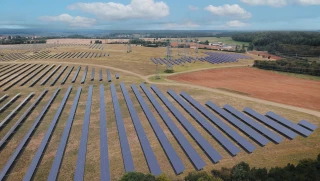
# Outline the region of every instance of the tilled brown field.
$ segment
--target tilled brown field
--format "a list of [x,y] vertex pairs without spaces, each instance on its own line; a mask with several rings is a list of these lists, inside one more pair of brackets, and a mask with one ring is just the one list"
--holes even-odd
[[249,95],[254,97],[272,101],[316,110],[320,110],[320,82],[318,81],[300,79],[272,72],[251,68],[226,68],[224,69],[219,69],[209,70],[171,76],[168,78],[177,81],[186,82],[212,88],[219,88]]

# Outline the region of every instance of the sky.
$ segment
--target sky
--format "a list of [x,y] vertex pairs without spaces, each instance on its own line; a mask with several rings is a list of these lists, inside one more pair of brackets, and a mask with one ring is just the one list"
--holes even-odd
[[32,28],[73,29],[94,29],[117,30],[320,30],[320,0],[110,0],[104,0],[100,1],[92,0],[1,0],[0,23],[0,28],[17,29]]

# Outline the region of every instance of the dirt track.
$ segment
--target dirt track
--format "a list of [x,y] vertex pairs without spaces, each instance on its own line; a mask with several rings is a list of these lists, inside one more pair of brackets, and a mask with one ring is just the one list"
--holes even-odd
[[216,69],[196,72],[171,76],[170,75],[169,79],[181,82],[185,82],[212,88],[221,88],[219,89],[234,91],[239,93],[248,94],[253,97],[276,102],[286,104],[307,108],[315,110],[320,110],[320,81],[305,80],[287,76],[267,71],[250,68],[228,68],[226,69]]

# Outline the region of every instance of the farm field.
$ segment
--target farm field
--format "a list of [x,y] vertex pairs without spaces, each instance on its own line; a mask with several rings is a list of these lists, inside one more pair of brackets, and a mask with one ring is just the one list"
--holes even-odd
[[224,69],[218,69],[195,72],[191,74],[182,74],[174,76],[168,78],[172,80],[210,87],[213,88],[225,89],[250,95],[250,96],[272,101],[316,110],[320,110],[320,94],[316,94],[320,91],[320,82],[316,81],[299,79],[268,71],[251,68],[228,68]]
[[[242,59],[237,62],[213,64],[206,62],[195,62],[172,66],[175,75],[165,73],[165,65],[158,66],[160,76],[167,79],[156,80],[154,77],[156,66],[149,58],[154,57],[165,57],[166,48],[149,48],[132,46],[132,52],[127,54],[125,45],[102,44],[103,49],[89,49],[89,46],[64,46],[53,48],[46,48],[39,51],[50,51],[50,55],[81,52],[106,53],[111,56],[74,58],[66,56],[62,58],[45,58],[30,51],[29,55],[37,58],[27,59],[18,59],[10,62],[0,61],[0,98],[7,94],[9,96],[0,102],[0,109],[16,95],[20,93],[20,97],[15,100],[0,113],[0,177],[14,152],[37,120],[39,123],[8,171],[5,178],[10,181],[22,180],[25,176],[52,124],[56,120],[55,126],[43,152],[33,174],[34,180],[47,180],[54,162],[68,122],[72,120],[70,129],[57,180],[74,180],[78,165],[84,166],[83,176],[85,180],[101,180],[102,171],[107,174],[107,170],[100,170],[100,164],[103,158],[110,167],[110,180],[117,181],[127,170],[123,153],[131,152],[134,171],[151,173],[142,145],[136,122],[130,108],[134,108],[160,169],[166,175],[173,180],[183,179],[189,172],[197,170],[175,134],[180,133],[199,156],[199,160],[203,160],[203,170],[208,171],[225,167],[230,167],[242,161],[249,163],[251,167],[264,167],[285,166],[289,162],[295,164],[300,160],[306,158],[316,158],[320,149],[319,140],[320,132],[318,128],[306,137],[296,133],[293,140],[254,119],[258,123],[282,139],[281,143],[277,144],[268,138],[266,144],[262,145],[222,116],[206,106],[208,100],[221,108],[228,104],[241,112],[248,106],[264,116],[269,110],[289,120],[296,124],[303,119],[319,127],[319,117],[291,109],[269,105],[195,87],[192,84],[207,86],[222,91],[265,99],[263,95],[275,102],[291,105],[300,101],[296,106],[319,111],[320,99],[317,93],[320,89],[319,81],[305,80],[246,67],[252,65],[253,59]],[[209,126],[214,128],[239,151],[234,156],[216,139],[198,122],[167,92],[170,89],[184,99],[179,93],[184,92],[189,95],[224,124],[246,140],[251,149],[241,146],[218,126],[187,102],[202,118]],[[177,174],[173,168],[158,135],[153,128],[156,121],[167,139],[185,167],[182,173]],[[196,130],[221,157],[217,162],[212,160],[193,136],[190,130]],[[19,125],[10,137],[5,137],[20,118],[45,90],[48,91],[34,108]],[[170,109],[154,90],[155,85],[171,105]],[[79,86],[82,88],[77,107],[73,107]],[[276,86],[281,86],[281,91],[296,99],[290,101],[291,97],[278,94]],[[122,144],[124,138],[128,140],[129,149],[123,151]],[[15,109],[32,93],[34,94],[19,110]],[[25,50],[5,50],[6,53],[21,53],[25,54]],[[154,118],[154,123],[145,113],[147,106]],[[123,125],[126,136],[120,136],[119,124]],[[66,100],[60,116],[56,116],[63,100]],[[84,154],[85,162],[78,163],[79,154]],[[173,58],[179,58],[177,49],[172,49]],[[199,50],[198,57],[206,57],[205,50]],[[37,119],[47,105],[48,109],[42,118]],[[15,114],[2,125],[3,121],[15,110]],[[83,134],[88,131],[87,142],[83,143]],[[59,89],[56,96],[49,105],[53,93]],[[192,50],[188,50],[188,56],[196,57]],[[86,147],[86,152],[79,152],[81,145]],[[74,119],[69,119],[73,109],[75,109]],[[105,153],[107,144],[108,159],[101,155]],[[177,112],[172,112],[172,107],[182,114],[177,117]],[[128,97],[132,100],[132,107],[128,106]],[[107,143],[103,147],[100,141],[105,139]],[[92,89],[92,103],[88,105]],[[16,82],[9,90],[4,88]],[[67,91],[72,87],[70,95],[66,97]],[[123,92],[123,88],[127,88],[128,96]],[[99,80],[101,70],[104,80]],[[172,123],[178,128],[173,132]],[[192,126],[188,131],[184,125]],[[154,100],[160,104],[154,107]],[[114,78],[116,74],[120,75],[119,79]],[[188,86],[178,85],[187,82]],[[181,116],[188,121],[183,123]],[[25,85],[19,85],[29,79]],[[140,102],[145,101],[145,108]],[[110,69],[110,75],[105,71]],[[100,105],[105,105],[105,111]],[[66,82],[62,83],[66,76]],[[112,80],[108,81],[109,76]],[[171,120],[172,124],[167,123]]]

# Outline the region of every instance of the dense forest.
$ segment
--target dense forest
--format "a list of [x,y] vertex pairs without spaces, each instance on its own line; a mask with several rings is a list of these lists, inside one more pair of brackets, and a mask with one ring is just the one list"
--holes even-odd
[[257,50],[267,51],[271,53],[276,53],[278,52],[284,54],[295,54],[299,56],[320,56],[320,32],[246,32],[244,33],[239,33],[232,35],[232,39],[236,41],[250,42],[252,46],[250,49],[253,48]]
[[312,75],[316,76],[320,76],[320,63],[318,63],[315,61],[310,62],[307,60],[285,60],[269,61],[265,61],[255,60],[254,65],[252,66],[262,69],[273,70],[278,71],[295,73]]
[[149,46],[153,47],[166,46],[167,46],[168,43],[166,42],[159,41],[155,41],[157,39],[154,39],[154,41],[150,41],[146,41],[142,39],[131,39],[130,38],[129,43],[134,44],[141,44],[142,46],[151,47]]
[[[223,167],[218,170],[215,169],[210,172],[201,171],[197,172],[190,172],[184,179],[184,181],[313,181],[320,180],[320,153],[316,160],[308,159],[304,159],[300,161],[296,166],[290,163],[283,167],[273,167],[269,169],[263,168],[250,168],[250,165],[244,162],[237,164],[231,168],[227,168]],[[171,181],[166,175],[161,175],[157,177],[150,174],[146,174],[136,172],[126,173],[119,181]]]

